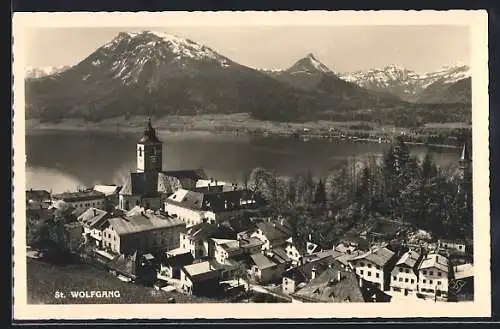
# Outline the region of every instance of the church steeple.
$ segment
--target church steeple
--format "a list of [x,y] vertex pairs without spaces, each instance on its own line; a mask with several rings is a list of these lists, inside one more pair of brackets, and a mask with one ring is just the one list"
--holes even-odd
[[152,126],[150,117],[148,117],[147,123],[145,128],[144,130],[144,134],[140,141],[142,143],[152,142],[153,143],[161,143],[161,141],[157,138],[156,133],[156,131]]
[[137,172],[158,172],[162,171],[162,142],[157,138],[156,131],[153,127],[151,121],[149,117],[145,126],[144,133],[137,145]]

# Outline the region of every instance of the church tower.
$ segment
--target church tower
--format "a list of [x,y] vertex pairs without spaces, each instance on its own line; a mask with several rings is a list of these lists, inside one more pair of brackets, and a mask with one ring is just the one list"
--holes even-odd
[[468,146],[467,143],[464,143],[461,153],[459,161],[459,175],[461,180],[467,179],[471,177],[469,177],[472,173],[472,161],[470,151]]
[[155,129],[152,126],[150,117],[149,117],[142,137],[137,144],[137,172],[152,172],[157,173],[162,171],[162,142],[157,138]]

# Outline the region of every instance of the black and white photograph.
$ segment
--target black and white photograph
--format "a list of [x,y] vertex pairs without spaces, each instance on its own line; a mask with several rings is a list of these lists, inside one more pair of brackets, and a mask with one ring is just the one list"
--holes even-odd
[[482,12],[284,12],[138,13],[23,13],[14,18],[14,232],[14,313],[29,319],[99,318],[280,317],[401,317],[484,316],[490,313],[489,179],[486,14]]

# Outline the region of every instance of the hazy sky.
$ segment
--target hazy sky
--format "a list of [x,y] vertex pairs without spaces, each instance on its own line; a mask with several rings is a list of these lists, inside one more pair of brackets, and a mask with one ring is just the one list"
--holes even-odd
[[177,27],[117,28],[40,28],[28,30],[26,37],[26,65],[30,67],[72,65],[81,61],[102,45],[112,39],[121,31],[135,32],[145,30],[161,31],[187,38],[210,47],[225,56],[241,64],[257,68],[286,68],[308,53],[312,53],[332,70],[338,72],[345,72],[380,67],[389,64],[398,64],[418,72],[432,71],[444,65],[459,63],[470,64],[470,44],[469,27],[465,26],[341,26],[243,27]]

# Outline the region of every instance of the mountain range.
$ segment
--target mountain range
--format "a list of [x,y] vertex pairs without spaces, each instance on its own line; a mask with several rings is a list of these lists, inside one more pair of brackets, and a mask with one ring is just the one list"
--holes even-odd
[[[467,81],[466,70],[456,69],[453,83],[451,71],[441,74],[429,74],[428,78],[407,78],[410,74],[403,69],[393,69],[393,79],[378,78],[390,74],[390,70],[350,74],[336,74],[310,53],[285,70],[270,71],[254,69],[237,63],[208,47],[187,39],[159,32],[145,31],[138,33],[122,32],[74,66],[61,69],[39,70],[48,74],[27,72],[25,81],[26,91],[26,116],[52,121],[68,118],[82,118],[95,121],[113,117],[148,114],[159,116],[172,114],[191,115],[197,114],[249,112],[254,118],[283,121],[308,120],[325,118],[335,120],[369,120],[383,113],[382,118],[389,121],[410,111],[422,116],[422,121],[429,121],[438,104],[451,103],[455,106],[445,106],[448,112],[440,117],[455,120],[466,115],[470,97],[470,77]],[[430,107],[409,103],[412,101],[434,104]],[[403,85],[411,86],[405,94]]]

